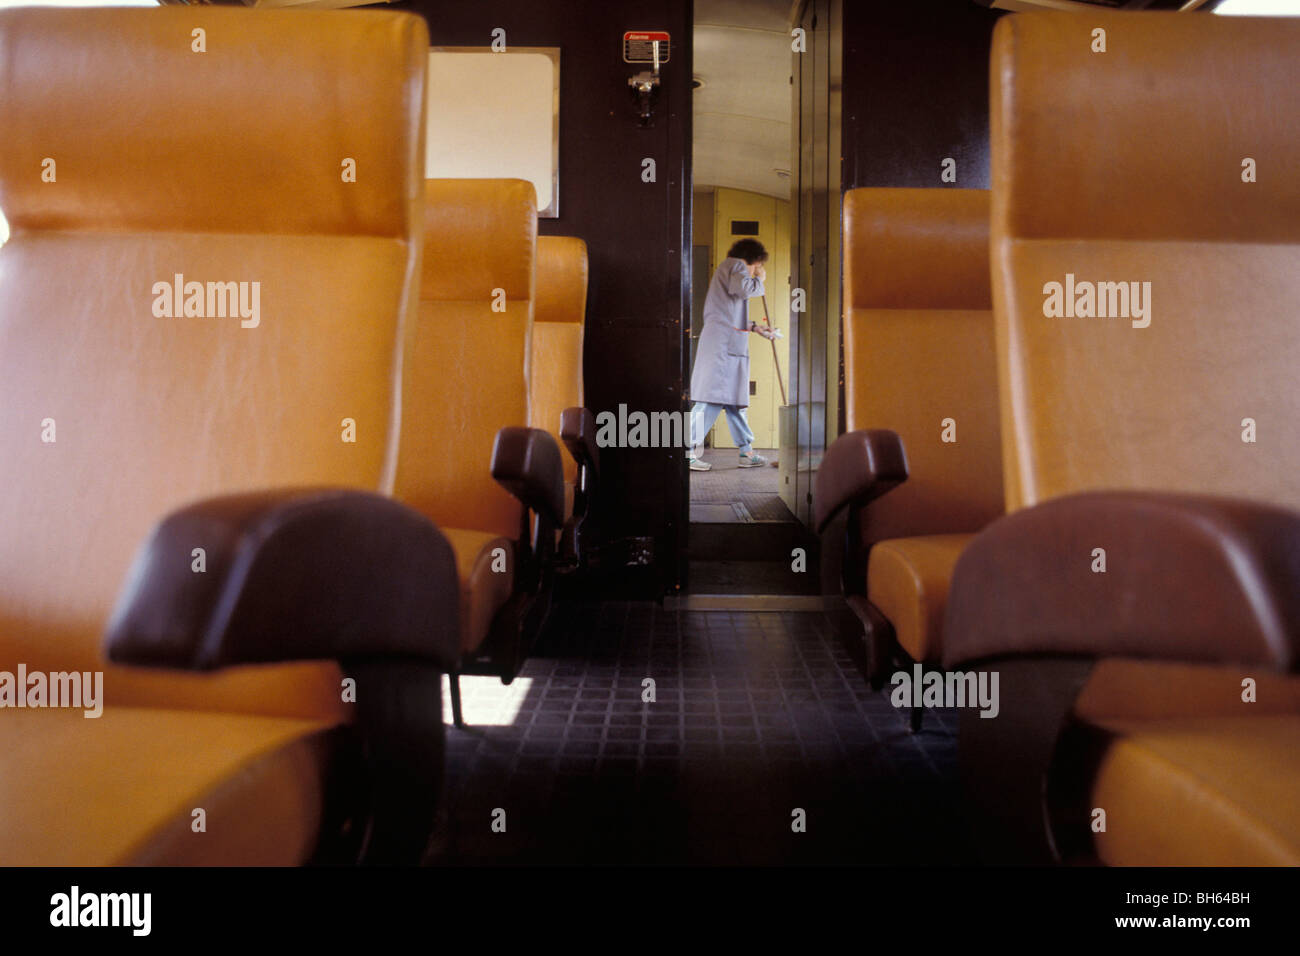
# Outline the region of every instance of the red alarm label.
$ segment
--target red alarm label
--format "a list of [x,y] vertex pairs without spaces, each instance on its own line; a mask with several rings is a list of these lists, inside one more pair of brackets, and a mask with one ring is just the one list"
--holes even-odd
[[668,62],[670,49],[670,33],[663,31],[630,31],[623,34],[623,58],[626,63],[655,63],[655,45],[658,44],[658,60],[660,64]]

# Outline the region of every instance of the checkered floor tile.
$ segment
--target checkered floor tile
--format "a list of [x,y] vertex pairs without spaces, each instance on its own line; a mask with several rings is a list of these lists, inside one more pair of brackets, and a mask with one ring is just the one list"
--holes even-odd
[[[906,714],[867,686],[819,613],[668,611],[650,602],[557,606],[544,645],[509,687],[492,678],[461,678],[468,730],[448,729],[448,840],[443,863],[914,863],[968,861],[956,776],[955,711],[930,711],[921,734],[909,734]],[[794,820],[805,819],[805,832],[795,832]]]

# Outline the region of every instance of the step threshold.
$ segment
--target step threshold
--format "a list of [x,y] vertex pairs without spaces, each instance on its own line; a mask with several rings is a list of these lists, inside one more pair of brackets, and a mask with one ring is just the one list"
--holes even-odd
[[744,594],[687,594],[665,598],[665,608],[669,610],[706,611],[784,611],[823,612],[826,608],[826,599],[820,595]]

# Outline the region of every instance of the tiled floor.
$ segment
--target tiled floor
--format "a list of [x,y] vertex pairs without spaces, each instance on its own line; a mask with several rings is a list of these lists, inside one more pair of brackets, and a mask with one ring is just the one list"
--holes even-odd
[[689,586],[692,594],[709,595],[820,595],[819,571],[811,558],[808,568],[802,572],[795,572],[789,560],[734,560],[691,561],[689,565]]
[[[738,452],[734,449],[718,449],[706,448],[701,457],[714,466],[710,472],[690,472],[690,521],[697,522],[792,521],[794,517],[778,495],[779,472],[775,467],[738,468]],[[774,449],[757,449],[758,453],[775,461],[779,452]],[[743,515],[733,512],[734,505],[743,505]]]
[[[448,844],[441,863],[928,863],[967,861],[956,786],[954,712],[929,712],[921,735],[907,733],[907,714],[867,688],[820,614],[667,611],[650,602],[557,607],[546,645],[509,688],[490,678],[463,678],[467,731],[448,730]],[[792,832],[795,810],[806,813],[806,833]],[[655,702],[643,702],[643,681],[654,680]],[[505,833],[492,830],[496,810],[504,810]]]

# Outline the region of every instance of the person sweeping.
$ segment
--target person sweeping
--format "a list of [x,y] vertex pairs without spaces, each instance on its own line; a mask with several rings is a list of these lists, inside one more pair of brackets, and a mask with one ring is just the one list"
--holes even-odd
[[769,254],[758,240],[746,238],[736,242],[715,272],[710,282],[703,310],[704,325],[700,337],[690,384],[690,397],[694,403],[691,412],[691,447],[687,455],[690,471],[709,471],[712,466],[699,458],[705,437],[721,412],[725,412],[732,439],[739,448],[739,468],[758,467],[767,464],[767,459],[754,453],[752,446],[754,435],[748,424],[746,411],[749,404],[749,333],[757,333],[771,340],[777,334],[769,327],[750,321],[748,317],[748,299],[765,294],[765,263]]

